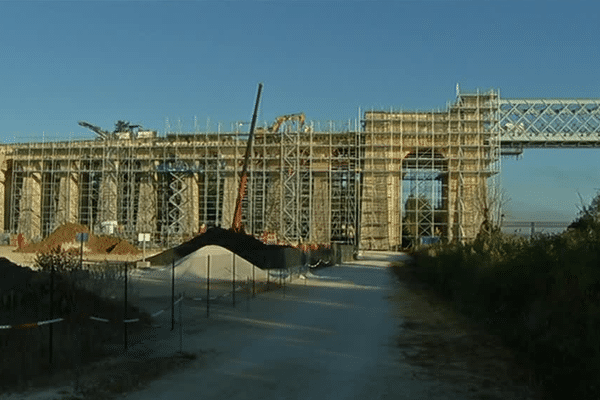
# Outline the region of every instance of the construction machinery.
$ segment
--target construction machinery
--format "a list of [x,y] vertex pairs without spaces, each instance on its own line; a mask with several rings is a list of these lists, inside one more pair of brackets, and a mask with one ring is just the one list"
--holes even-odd
[[96,133],[103,140],[118,138],[130,138],[135,132],[141,128],[141,125],[137,125],[131,124],[127,121],[120,120],[115,123],[115,128],[113,132],[111,132],[104,130],[99,127],[89,123],[85,121],[80,121],[77,123],[81,126],[89,129]]
[[244,233],[244,229],[242,223],[242,201],[245,195],[247,183],[247,170],[252,149],[252,145],[258,110],[263,84],[259,83],[257,96],[256,100],[247,143],[243,166],[240,179],[240,184],[234,212],[234,216],[231,230],[237,233]]
[[292,114],[284,115],[277,117],[274,123],[268,128],[268,132],[278,132],[281,126],[284,122],[291,121],[295,121],[299,124],[300,128],[304,125],[305,121],[305,113],[298,113]]
[[97,126],[96,126],[84,121],[79,121],[78,124],[83,127],[87,128],[98,134],[101,139],[105,139],[109,138],[112,134],[113,133],[104,130]]

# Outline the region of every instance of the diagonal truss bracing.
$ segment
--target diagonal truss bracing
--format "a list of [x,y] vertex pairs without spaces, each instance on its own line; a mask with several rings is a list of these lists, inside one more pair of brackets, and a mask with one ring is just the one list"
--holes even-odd
[[498,121],[495,127],[501,134],[500,139],[503,148],[568,147],[600,147],[600,99],[500,99],[498,107]]

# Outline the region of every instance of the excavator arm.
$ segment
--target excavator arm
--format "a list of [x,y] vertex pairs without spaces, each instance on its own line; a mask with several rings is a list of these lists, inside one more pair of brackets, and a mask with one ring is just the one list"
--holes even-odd
[[112,133],[104,130],[99,127],[84,121],[79,121],[78,124],[83,127],[84,127],[93,131],[97,134],[103,139],[107,139],[114,138],[117,133],[126,132],[134,133],[134,129],[138,129],[142,128],[141,125],[137,125],[131,124],[127,121],[120,120],[115,123],[115,129]]
[[103,139],[107,139],[111,134],[110,132],[103,130],[100,127],[96,126],[84,121],[79,121],[78,124],[83,127],[84,127],[93,131],[97,134]]
[[300,127],[304,126],[305,120],[305,113],[297,113],[293,114],[284,115],[277,117],[273,125],[272,125],[267,129],[271,132],[278,132],[282,124],[287,121],[297,121]]

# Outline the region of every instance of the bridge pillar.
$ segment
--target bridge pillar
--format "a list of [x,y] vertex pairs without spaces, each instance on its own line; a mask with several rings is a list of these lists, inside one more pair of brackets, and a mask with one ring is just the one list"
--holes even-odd
[[19,232],[23,234],[28,240],[37,240],[41,239],[41,173],[37,172],[29,172],[23,179],[23,195],[20,202],[20,206],[21,214],[19,220]]
[[[223,181],[223,191],[222,204],[220,205],[221,225],[224,228],[230,228],[233,223],[234,210],[236,202],[238,190],[239,190],[239,180],[236,174],[227,174]],[[216,197],[219,197],[218,192]]]
[[[66,223],[77,223],[79,196],[79,175],[74,172],[67,172],[67,173],[59,178],[58,189],[58,202],[54,224],[55,228]],[[64,169],[68,171],[68,167]]]
[[331,239],[331,206],[330,197],[331,189],[329,185],[329,178],[323,174],[316,175],[313,175],[313,188],[312,211],[312,223],[310,237],[311,242],[316,243],[329,243]]
[[480,231],[484,218],[484,209],[488,203],[487,194],[487,177],[475,173],[464,178],[464,185],[462,193],[462,198],[465,205],[462,215],[461,225],[463,229],[462,238],[468,240],[474,239]]
[[108,223],[109,224],[117,223],[117,211],[118,207],[117,194],[117,180],[116,173],[109,171],[103,171],[100,187],[100,201],[98,213],[100,220],[98,221],[100,225]]
[[447,224],[447,229],[446,233],[448,242],[451,242],[460,237],[459,206],[459,179],[457,171],[453,170],[448,173],[447,184],[444,188],[445,192],[443,195],[447,202],[447,216],[446,220]]
[[157,214],[156,216],[156,189],[151,180],[151,175],[140,182],[139,191],[139,195],[137,200],[138,204],[138,209],[136,226],[138,233],[151,233],[155,231]]
[[363,179],[360,233],[361,243],[359,247],[374,250],[388,250],[390,245],[389,238],[389,221],[390,205],[387,192],[388,178],[386,174],[369,172],[363,174]]
[[190,215],[189,224],[189,230],[192,236],[195,236],[199,231],[200,224],[199,223],[199,185],[198,187],[199,174],[195,173],[191,175],[190,174],[188,187],[189,195],[189,211]]

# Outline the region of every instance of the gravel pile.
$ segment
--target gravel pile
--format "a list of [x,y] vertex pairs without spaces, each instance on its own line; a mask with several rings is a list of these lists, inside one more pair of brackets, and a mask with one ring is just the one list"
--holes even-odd
[[[207,270],[208,258],[210,255],[210,279],[214,280],[231,281],[233,276],[233,261],[234,253],[219,246],[213,245],[208,245],[178,260],[175,264],[175,274],[177,278],[183,278],[192,279],[196,278],[207,279]],[[254,275],[256,280],[266,280],[266,271],[256,268],[248,261],[236,255],[235,264],[235,272],[236,280],[241,281],[248,279],[252,279],[253,269],[254,267]]]

